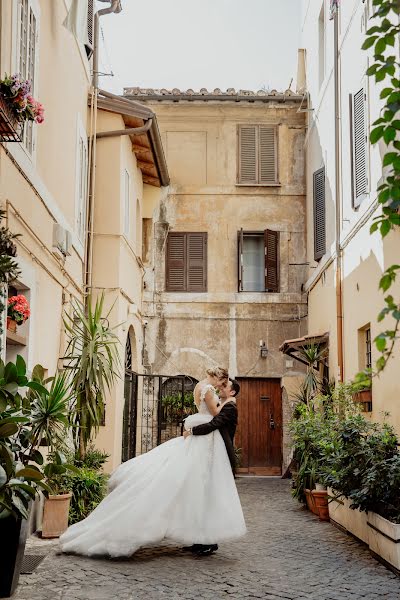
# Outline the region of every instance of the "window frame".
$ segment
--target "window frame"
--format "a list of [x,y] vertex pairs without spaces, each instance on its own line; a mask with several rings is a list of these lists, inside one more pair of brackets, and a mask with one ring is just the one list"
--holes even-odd
[[[281,293],[280,286],[281,279],[280,274],[280,231],[275,229],[255,230],[244,230],[242,228],[237,232],[238,242],[238,291],[240,293],[257,293],[255,294],[264,293]],[[263,239],[264,247],[264,290],[256,291],[252,291],[241,289],[243,281],[244,267],[242,258],[243,254],[243,241],[245,236],[258,236]],[[266,239],[266,234],[270,231],[277,234],[277,259],[276,263],[277,275],[277,290],[271,290],[267,288],[266,281],[267,276],[266,259],[267,254]]]
[[[88,172],[89,168],[88,161],[88,140],[81,116],[78,114],[77,123],[76,148],[76,189],[75,212],[75,232],[81,244],[85,245],[86,231],[87,208],[88,200]],[[81,160],[81,147],[83,150],[84,161]],[[83,188],[85,194],[80,194]],[[82,168],[84,163],[85,169]]]
[[[35,29],[34,48],[35,52],[33,66],[33,79],[31,93],[36,99],[38,95],[39,69],[40,39],[40,18],[41,14],[40,7],[38,0],[25,0],[27,5],[28,17],[28,23],[27,40],[29,35],[29,22],[31,11],[35,19],[36,31]],[[20,63],[21,59],[20,47],[21,49],[21,13],[24,0],[14,0],[14,4],[13,29],[14,33],[13,38],[13,53],[14,67],[13,72],[21,73]],[[34,122],[29,122],[24,124],[23,139],[20,145],[30,160],[34,162],[36,158],[37,134],[37,126]],[[31,149],[27,144],[27,130],[31,128]],[[30,44],[27,42],[26,51],[26,62],[28,65],[29,59],[29,50]],[[21,75],[28,79],[29,71]]]
[[[237,142],[236,147],[236,160],[237,164],[236,173],[236,186],[241,187],[280,187],[281,185],[279,178],[279,123],[242,123],[237,125],[236,138]],[[256,182],[243,182],[241,174],[241,129],[248,127],[254,127],[256,130],[256,154],[255,158],[256,168]],[[275,166],[275,181],[271,182],[260,182],[260,128],[262,127],[269,128],[274,130]]]
[[[166,237],[165,246],[165,292],[170,293],[208,293],[208,232],[192,231],[169,231]],[[169,241],[174,235],[179,236],[184,236],[184,256],[183,260],[184,266],[184,281],[185,279],[184,289],[169,289]],[[203,235],[203,241],[204,254],[203,265],[203,288],[200,290],[190,289],[189,280],[189,251],[188,253],[189,239],[189,235]]]
[[128,239],[130,239],[131,231],[131,178],[128,170],[125,168],[123,172],[123,222],[122,227],[123,235]]

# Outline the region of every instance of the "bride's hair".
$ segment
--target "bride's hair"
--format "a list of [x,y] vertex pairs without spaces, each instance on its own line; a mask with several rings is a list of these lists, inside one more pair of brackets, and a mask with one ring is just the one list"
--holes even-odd
[[229,377],[229,375],[227,369],[220,367],[214,367],[206,370],[207,375],[217,378],[218,380],[222,380],[226,379],[226,381]]

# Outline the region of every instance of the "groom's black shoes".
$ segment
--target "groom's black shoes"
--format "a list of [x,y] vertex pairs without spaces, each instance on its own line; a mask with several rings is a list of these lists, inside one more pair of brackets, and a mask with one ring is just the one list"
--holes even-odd
[[200,544],[194,544],[191,546],[186,546],[181,549],[186,552],[196,553],[204,547]]
[[213,545],[204,546],[206,545],[201,546],[201,548],[195,552],[198,556],[209,556],[218,550],[218,545],[216,544],[211,544]]

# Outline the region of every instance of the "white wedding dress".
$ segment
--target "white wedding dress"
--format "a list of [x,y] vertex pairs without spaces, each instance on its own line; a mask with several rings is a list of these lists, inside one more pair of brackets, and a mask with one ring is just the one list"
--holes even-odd
[[[183,544],[213,544],[243,536],[247,532],[241,506],[226,449],[219,430],[207,435],[174,438],[146,453],[121,464],[112,475],[109,482],[109,493],[90,515],[82,521],[71,526],[60,538],[61,549],[65,552],[71,552],[84,555],[130,556],[141,547],[159,544],[163,539]],[[186,429],[210,421],[212,417],[204,399],[206,392],[213,386],[207,385],[203,388],[197,414],[189,416],[185,422]]]

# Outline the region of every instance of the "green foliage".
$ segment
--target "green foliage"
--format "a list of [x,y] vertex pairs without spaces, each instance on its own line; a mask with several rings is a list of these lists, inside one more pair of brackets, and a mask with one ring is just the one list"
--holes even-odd
[[[6,291],[4,286],[10,283],[18,277],[20,273],[17,262],[15,259],[17,251],[14,241],[19,236],[11,233],[7,227],[1,226],[0,229],[0,356],[2,351],[3,337],[3,323],[2,316],[6,307],[5,300]],[[6,211],[0,209],[0,224],[6,216]]]
[[71,389],[74,399],[74,410],[72,414],[72,421],[75,445],[79,449],[80,457],[83,458],[93,432],[97,432],[102,420],[104,412],[104,401],[106,393],[112,386],[118,376],[116,369],[120,364],[118,349],[119,338],[110,327],[108,320],[109,315],[103,316],[104,294],[96,300],[94,307],[90,297],[86,312],[76,302],[73,306],[72,315],[65,314],[64,323],[68,338],[67,354],[64,358],[65,368],[70,374],[70,381]]
[[333,488],[338,497],[343,496],[351,500],[351,508],[366,511],[373,511],[394,522],[400,522],[400,497],[398,492],[400,483],[400,454],[398,440],[392,427],[385,423],[381,424],[373,423],[360,413],[359,405],[353,401],[353,394],[359,388],[349,384],[341,384],[335,388],[332,396],[318,396],[312,404],[299,404],[296,417],[292,419],[290,426],[293,438],[294,457],[297,470],[294,474],[292,495],[304,502],[304,489],[313,487],[317,481]]
[[[399,137],[400,125],[400,64],[395,41],[399,39],[400,29],[399,17],[400,11],[400,2],[391,0],[373,0],[374,13],[371,19],[376,23],[368,30],[363,49],[367,50],[373,47],[373,62],[367,70],[367,75],[375,78],[376,82],[386,81],[386,85],[379,95],[384,102],[380,117],[374,122],[370,135],[372,145],[381,140],[388,148],[388,152],[384,155],[382,165],[385,175],[383,183],[378,187],[378,200],[382,208],[381,214],[375,218],[371,228],[371,233],[379,230],[383,238],[400,225],[400,141]],[[374,340],[380,356],[376,363],[377,374],[384,369],[393,352],[396,342],[399,338],[400,318],[400,301],[389,296],[384,299],[386,305],[379,315],[378,322],[390,316],[395,325],[381,332]],[[390,265],[380,279],[380,288],[385,293],[395,281],[400,265]]]
[[183,393],[183,400],[182,397],[182,393],[179,393],[163,396],[161,402],[163,410],[163,420],[169,423],[178,422],[182,419],[184,415],[189,415],[196,412],[196,407],[194,401],[194,396],[192,391]]
[[87,449],[86,454],[83,460],[81,460],[78,453],[76,451],[74,456],[69,459],[75,466],[79,467],[83,466],[97,471],[102,469],[102,468],[107,461],[110,455],[104,452],[97,449],[91,444]]

